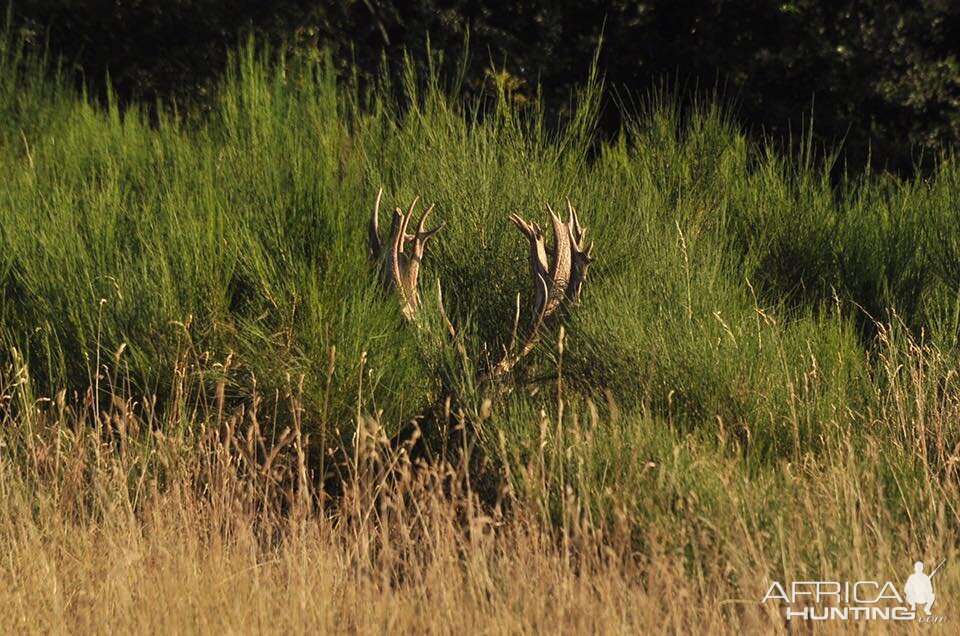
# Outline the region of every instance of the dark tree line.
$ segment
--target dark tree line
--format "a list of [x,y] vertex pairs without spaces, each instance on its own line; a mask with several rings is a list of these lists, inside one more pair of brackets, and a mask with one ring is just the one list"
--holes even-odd
[[[375,77],[385,55],[396,71],[404,50],[423,63],[428,45],[451,65],[462,58],[465,31],[470,31],[466,89],[476,88],[493,68],[508,73],[517,95],[531,94],[539,82],[549,105],[560,107],[569,99],[570,89],[585,79],[594,53],[601,41],[600,68],[609,85],[623,95],[642,95],[656,83],[669,80],[677,90],[719,90],[753,132],[779,139],[798,134],[812,110],[817,138],[830,144],[842,139],[850,166],[862,165],[869,152],[875,164],[908,171],[922,151],[928,158],[960,141],[960,3],[949,0],[796,0],[789,2],[754,0],[611,0],[533,0],[477,2],[462,0],[347,0],[329,3],[301,0],[14,0],[15,22],[37,47],[48,41],[52,51],[83,70],[82,82],[101,87],[107,71],[121,98],[205,103],[230,50],[244,32],[286,48],[295,56],[326,49],[343,70],[355,65],[362,76]],[[607,123],[615,128],[616,109],[607,109]]]

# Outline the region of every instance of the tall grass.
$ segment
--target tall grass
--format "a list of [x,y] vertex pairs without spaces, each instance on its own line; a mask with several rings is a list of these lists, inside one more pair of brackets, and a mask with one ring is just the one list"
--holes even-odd
[[[246,405],[232,406],[223,391],[187,412],[140,402],[105,372],[114,399],[102,410],[91,397],[73,405],[64,394],[36,400],[22,359],[8,369],[0,393],[4,416],[0,476],[1,619],[13,629],[50,632],[337,631],[628,632],[643,630],[724,633],[791,631],[778,606],[759,603],[772,581],[891,579],[899,583],[917,557],[956,559],[956,459],[928,462],[919,458],[954,452],[948,435],[960,412],[960,403],[924,393],[944,369],[940,354],[907,341],[908,360],[884,353],[877,369],[889,383],[867,437],[848,429],[822,451],[760,470],[748,470],[739,453],[724,451],[738,443],[737,432],[718,426],[710,439],[681,435],[650,415],[603,415],[562,401],[566,417],[514,412],[512,424],[530,423],[526,438],[502,437],[500,463],[508,478],[498,505],[484,505],[470,457],[418,468],[405,448],[393,448],[379,419],[365,411],[341,465],[343,490],[331,508],[311,477],[301,389],[295,386],[279,403],[293,424],[273,439],[268,425],[277,412],[256,393]],[[957,568],[946,567],[936,581],[938,600],[946,605],[960,590]],[[198,381],[187,359],[171,371],[177,394],[192,394]],[[903,626],[874,622],[871,631],[902,631]],[[851,625],[836,622],[822,631],[843,630]],[[900,336],[883,332],[886,346]]]
[[[326,628],[343,621],[361,631],[434,622],[503,631],[714,626],[715,630],[769,629],[778,619],[756,604],[771,580],[909,573],[913,561],[955,556],[957,547],[958,349],[960,228],[956,213],[960,176],[953,157],[943,157],[933,177],[904,181],[880,174],[836,183],[808,143],[788,157],[748,140],[718,104],[683,110],[662,95],[626,119],[621,135],[606,143],[593,135],[604,87],[592,77],[558,122],[494,84],[479,102],[464,102],[433,76],[362,90],[319,64],[267,59],[249,47],[238,54],[209,115],[145,113],[77,94],[20,50],[9,32],[0,46],[0,472],[3,575],[24,584],[2,586],[11,623],[61,631],[93,627],[240,628],[278,615]],[[516,295],[529,293],[525,245],[505,219],[514,210],[535,217],[568,198],[575,203],[597,246],[583,301],[566,322],[563,348],[554,332],[511,380],[513,392],[489,396],[474,380],[509,341]],[[421,331],[404,324],[396,298],[381,290],[365,249],[365,225],[380,186],[390,207],[423,196],[446,226],[429,251],[422,283],[430,316],[438,313],[431,292],[441,280],[447,312],[460,329],[466,360],[427,318]],[[419,474],[383,445],[407,420],[450,395],[444,427],[470,426],[468,436],[449,437],[477,447]],[[329,508],[320,488],[339,473],[343,500]],[[955,568],[938,580],[941,599],[960,589]],[[371,614],[357,608],[377,595]]]

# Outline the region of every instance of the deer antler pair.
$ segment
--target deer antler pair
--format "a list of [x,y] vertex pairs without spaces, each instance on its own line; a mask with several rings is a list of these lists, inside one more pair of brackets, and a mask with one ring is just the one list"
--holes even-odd
[[[409,320],[413,319],[420,304],[418,285],[419,271],[428,241],[443,227],[443,223],[429,232],[425,228],[426,222],[433,209],[433,205],[429,206],[420,218],[416,233],[412,235],[406,232],[420,197],[415,198],[405,214],[400,208],[395,208],[390,231],[390,243],[385,246],[381,240],[379,230],[379,209],[383,192],[382,187],[378,194],[368,230],[370,251],[371,258],[375,260],[383,259],[383,273],[385,285],[395,287],[400,294],[403,314]],[[413,241],[412,255],[405,252],[406,244]]]
[[[548,249],[543,232],[538,224],[528,222],[515,213],[509,218],[527,238],[530,244],[529,260],[534,287],[533,304],[533,321],[523,344],[517,348],[515,341],[520,308],[518,303],[514,326],[514,337],[502,360],[491,369],[487,379],[495,379],[506,374],[535,347],[539,340],[542,325],[552,320],[563,303],[578,304],[591,259],[593,243],[586,244],[586,229],[580,224],[575,208],[567,200],[568,218],[566,223],[547,205],[553,236],[552,248]],[[418,277],[427,242],[442,228],[443,224],[430,231],[425,231],[425,223],[434,206],[429,207],[421,217],[415,234],[407,234],[407,229],[419,198],[415,198],[406,214],[397,208],[394,214],[390,234],[390,244],[384,246],[380,239],[378,223],[379,207],[383,192],[380,188],[369,227],[370,254],[373,259],[383,261],[384,283],[397,289],[401,297],[403,314],[409,320],[413,320],[420,305]],[[409,241],[413,242],[413,254],[406,254],[405,247]],[[452,335],[456,335],[454,328],[444,314],[445,321]]]

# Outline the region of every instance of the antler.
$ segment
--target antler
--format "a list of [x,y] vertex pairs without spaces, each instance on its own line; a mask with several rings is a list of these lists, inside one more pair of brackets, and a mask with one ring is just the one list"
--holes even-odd
[[[416,233],[411,235],[406,232],[420,197],[415,198],[405,214],[399,207],[395,209],[392,219],[389,244],[385,246],[380,237],[379,226],[379,209],[383,191],[382,187],[378,193],[368,230],[369,249],[371,258],[376,261],[383,259],[383,276],[385,285],[397,289],[401,297],[403,315],[409,320],[413,319],[420,304],[418,285],[420,266],[424,256],[427,243],[444,225],[443,223],[429,231],[425,229],[426,222],[433,209],[433,204],[427,208],[419,220]],[[406,244],[413,241],[412,254],[405,253]]]
[[[553,232],[553,245],[548,258],[544,236],[539,224],[527,222],[515,212],[509,218],[527,238],[530,244],[530,265],[533,282],[533,321],[523,345],[517,350],[514,337],[503,359],[495,365],[490,374],[491,378],[500,377],[512,370],[521,359],[530,353],[539,341],[542,325],[553,320],[564,301],[574,305],[578,304],[589,266],[592,262],[591,256],[593,244],[587,245],[585,237],[586,229],[580,224],[573,205],[567,200],[569,218],[566,223],[547,205]],[[518,303],[516,323],[519,319],[519,307]]]

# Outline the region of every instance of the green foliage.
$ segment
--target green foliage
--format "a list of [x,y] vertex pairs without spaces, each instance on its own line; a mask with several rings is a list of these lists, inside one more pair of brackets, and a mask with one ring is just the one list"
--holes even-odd
[[[941,449],[957,435],[955,418],[921,430],[908,422],[955,396],[959,282],[954,269],[960,234],[953,208],[960,182],[953,159],[942,160],[930,178],[905,180],[871,174],[834,185],[809,140],[786,159],[772,147],[756,146],[715,103],[682,108],[664,94],[655,94],[612,141],[596,137],[603,88],[594,78],[554,126],[537,100],[518,101],[503,76],[493,102],[448,94],[438,74],[420,75],[411,64],[402,84],[363,92],[322,59],[291,68],[247,46],[234,58],[207,117],[198,119],[119,108],[114,98],[106,106],[37,75],[43,67],[6,39],[0,66],[0,112],[7,113],[0,130],[0,373],[28,367],[34,396],[100,390],[93,403],[109,400],[111,380],[124,377],[136,395],[156,396],[162,408],[189,410],[223,389],[230,409],[249,403],[256,394],[277,410],[294,387],[303,402],[302,425],[315,442],[351,438],[359,421],[375,416],[390,433],[447,394],[472,417],[482,444],[524,490],[523,472],[538,460],[552,465],[543,508],[552,515],[568,484],[603,499],[605,488],[634,489],[654,514],[669,513],[670,498],[647,498],[646,456],[672,467],[667,491],[683,502],[695,494],[705,506],[728,506],[719,472],[739,458],[758,491],[786,466],[886,440],[904,462],[881,466],[884,485],[910,475],[921,461],[952,471],[949,457],[908,448]],[[516,391],[485,406],[476,375],[498,358],[509,340],[515,300],[530,295],[526,245],[506,219],[511,211],[542,218],[546,202],[559,208],[571,199],[597,245],[582,305],[570,311],[562,352],[553,331],[510,380]],[[446,227],[428,252],[423,275],[424,319],[420,329],[403,322],[396,297],[382,290],[366,254],[365,225],[380,186],[388,209],[421,195]],[[445,309],[460,331],[466,358],[446,338],[434,297],[437,279],[443,284]],[[288,414],[275,412],[270,422],[284,424]]]

